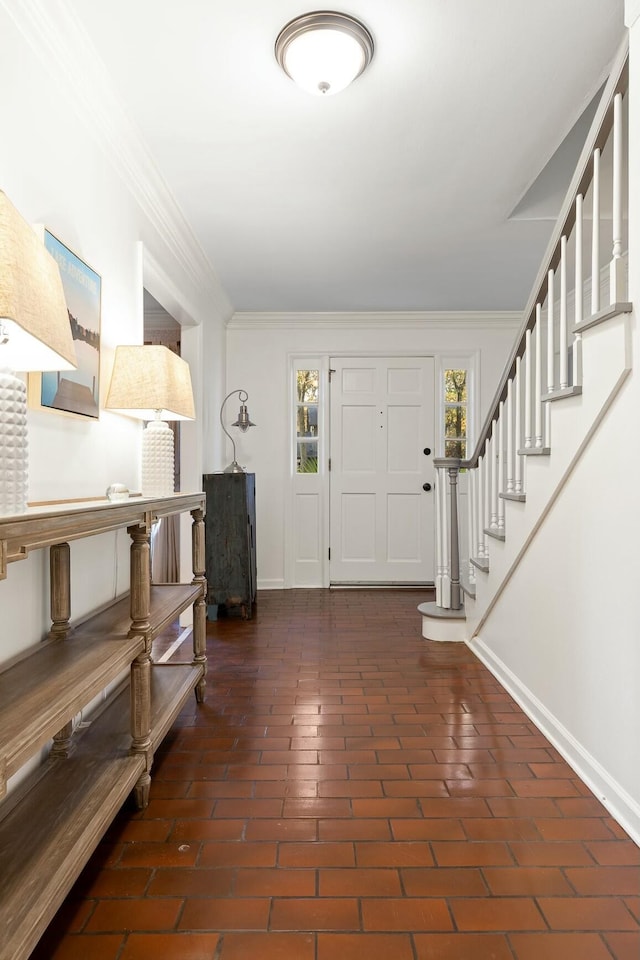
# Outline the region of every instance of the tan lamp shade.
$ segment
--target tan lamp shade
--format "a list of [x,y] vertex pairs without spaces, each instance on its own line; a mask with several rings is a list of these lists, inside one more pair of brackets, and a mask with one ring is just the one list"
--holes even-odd
[[0,323],[3,329],[0,350],[0,366],[16,371],[39,371],[73,369],[77,365],[68,312],[58,266],[30,224],[21,216],[2,191],[0,191]]
[[112,377],[105,407],[140,419],[182,420],[195,418],[195,413],[189,366],[185,361],[166,347],[158,345],[124,345],[116,348]]

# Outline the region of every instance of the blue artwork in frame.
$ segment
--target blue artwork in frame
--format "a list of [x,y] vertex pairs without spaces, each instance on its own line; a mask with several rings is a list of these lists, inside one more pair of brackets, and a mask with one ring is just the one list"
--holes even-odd
[[45,372],[41,374],[39,405],[44,408],[65,412],[87,418],[97,419],[99,415],[100,325],[101,317],[101,277],[51,233],[44,229],[44,245],[57,262],[60,272],[77,360],[77,370]]

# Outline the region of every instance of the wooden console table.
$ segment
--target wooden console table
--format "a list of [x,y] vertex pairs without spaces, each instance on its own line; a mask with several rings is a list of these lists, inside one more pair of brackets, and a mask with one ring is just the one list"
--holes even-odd
[[[97,501],[29,508],[25,514],[0,518],[0,579],[6,578],[9,564],[40,548],[50,547],[51,629],[48,637],[0,669],[0,799],[0,868],[0,960],[26,960],[121,805],[131,792],[139,808],[147,805],[153,754],[193,690],[199,703],[204,699],[206,664],[206,590],[204,544],[205,494],[193,493],[154,499],[133,498],[119,502]],[[131,538],[130,593],[75,625],[71,621],[71,569],[69,541],[126,528]],[[186,510],[192,514],[193,581],[188,584],[151,584],[149,535],[154,520]],[[188,607],[193,606],[193,659],[186,663],[152,663],[153,640]],[[127,679],[90,718],[85,730],[74,732],[73,721],[80,711],[128,670]],[[53,739],[48,760],[6,797],[7,780]]]

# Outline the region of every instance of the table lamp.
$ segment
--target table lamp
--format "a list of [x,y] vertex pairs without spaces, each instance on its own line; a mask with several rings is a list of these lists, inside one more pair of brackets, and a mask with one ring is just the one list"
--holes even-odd
[[157,345],[125,345],[116,347],[112,376],[105,408],[149,422],[143,432],[142,447],[142,496],[147,497],[169,496],[174,493],[174,435],[166,421],[195,419],[195,414],[189,364],[165,346]]
[[74,369],[77,365],[68,312],[58,265],[32,227],[17,211],[4,192],[0,191],[0,515],[23,513],[27,505],[28,474],[27,415],[26,384],[14,373]]

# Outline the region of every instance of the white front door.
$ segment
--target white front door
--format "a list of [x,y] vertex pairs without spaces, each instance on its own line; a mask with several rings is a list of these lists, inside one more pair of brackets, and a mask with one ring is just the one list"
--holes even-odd
[[[331,473],[330,478],[330,583],[426,583],[434,580],[434,372],[434,358],[403,358],[331,358],[330,417]],[[430,490],[423,489],[423,484],[432,485]]]

